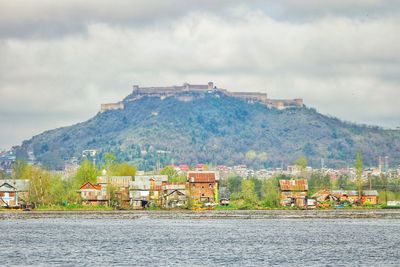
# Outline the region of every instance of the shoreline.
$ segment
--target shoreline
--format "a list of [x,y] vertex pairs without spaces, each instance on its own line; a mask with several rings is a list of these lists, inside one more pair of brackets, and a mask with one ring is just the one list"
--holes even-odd
[[394,210],[371,209],[359,210],[352,210],[225,210],[189,211],[185,210],[147,211],[140,210],[116,211],[106,211],[102,210],[90,211],[0,211],[0,220],[19,219],[63,218],[68,219],[400,219],[400,209]]

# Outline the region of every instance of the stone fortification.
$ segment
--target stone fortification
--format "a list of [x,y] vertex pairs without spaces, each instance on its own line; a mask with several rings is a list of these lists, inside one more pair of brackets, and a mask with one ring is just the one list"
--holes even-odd
[[[193,95],[188,97],[188,93],[196,93],[202,95],[209,93],[221,93],[233,97],[239,98],[251,103],[259,102],[265,104],[267,107],[272,108],[283,109],[291,107],[304,107],[303,99],[269,99],[267,93],[253,92],[229,92],[228,90],[216,87],[213,82],[208,82],[208,84],[196,85],[185,83],[180,86],[158,87],[139,87],[138,85],[134,85],[132,94],[125,98],[123,102],[128,102],[135,101],[143,97],[158,97],[161,99],[168,97],[173,96],[182,101],[190,101],[194,99]],[[124,109],[124,104],[122,101],[117,103],[101,104],[101,113],[107,110]]]
[[101,104],[101,107],[100,112],[104,112],[108,110],[115,110],[124,109],[124,105],[123,102],[118,102],[116,103],[111,103]]

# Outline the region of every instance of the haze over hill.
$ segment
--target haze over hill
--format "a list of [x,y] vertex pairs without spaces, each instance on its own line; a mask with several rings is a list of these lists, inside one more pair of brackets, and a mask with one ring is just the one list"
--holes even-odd
[[261,93],[249,94],[231,93],[227,90],[216,88],[212,84],[195,86],[185,85],[171,88],[143,88],[135,87],[133,93],[120,102],[102,106],[102,111],[92,118],[82,123],[45,132],[24,142],[18,152],[18,157],[26,157],[29,152],[33,152],[37,160],[51,168],[62,169],[64,157],[80,157],[82,150],[89,149],[98,149],[100,161],[104,152],[114,152],[119,160],[131,161],[142,169],[151,169],[159,162],[163,165],[185,163],[207,163],[231,165],[245,163],[254,167],[275,167],[290,164],[301,155],[306,155],[311,166],[319,166],[322,157],[327,166],[342,167],[352,164],[357,151],[363,151],[365,165],[375,165],[379,156],[388,156],[393,164],[398,164],[400,157],[400,131],[352,124],[319,113],[314,109],[303,106],[302,100],[273,100]]

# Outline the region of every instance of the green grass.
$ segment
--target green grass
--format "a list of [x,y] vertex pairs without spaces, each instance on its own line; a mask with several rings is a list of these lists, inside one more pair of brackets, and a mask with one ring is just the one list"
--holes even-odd
[[113,208],[105,206],[87,206],[79,204],[68,204],[66,205],[40,205],[34,210],[45,211],[69,211],[80,210],[84,211],[99,210],[113,210]]

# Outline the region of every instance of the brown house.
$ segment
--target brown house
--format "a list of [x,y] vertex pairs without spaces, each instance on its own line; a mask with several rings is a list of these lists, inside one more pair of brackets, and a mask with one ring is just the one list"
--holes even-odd
[[364,190],[362,194],[362,198],[361,199],[363,204],[377,205],[378,203],[378,192],[375,190]]
[[192,171],[187,173],[188,180],[189,184],[189,192],[191,199],[197,201],[205,203],[217,203],[219,199],[216,199],[216,193],[218,189],[218,184],[219,176],[217,172],[211,171]]
[[279,181],[280,193],[280,204],[283,206],[292,206],[305,207],[307,203],[306,202],[307,195],[308,191],[308,181],[305,179],[300,179],[294,180],[281,180]]
[[92,183],[89,181],[82,185],[79,191],[81,199],[83,205],[108,205],[108,201],[109,199],[107,196],[107,191],[105,187],[103,188],[101,185]]

